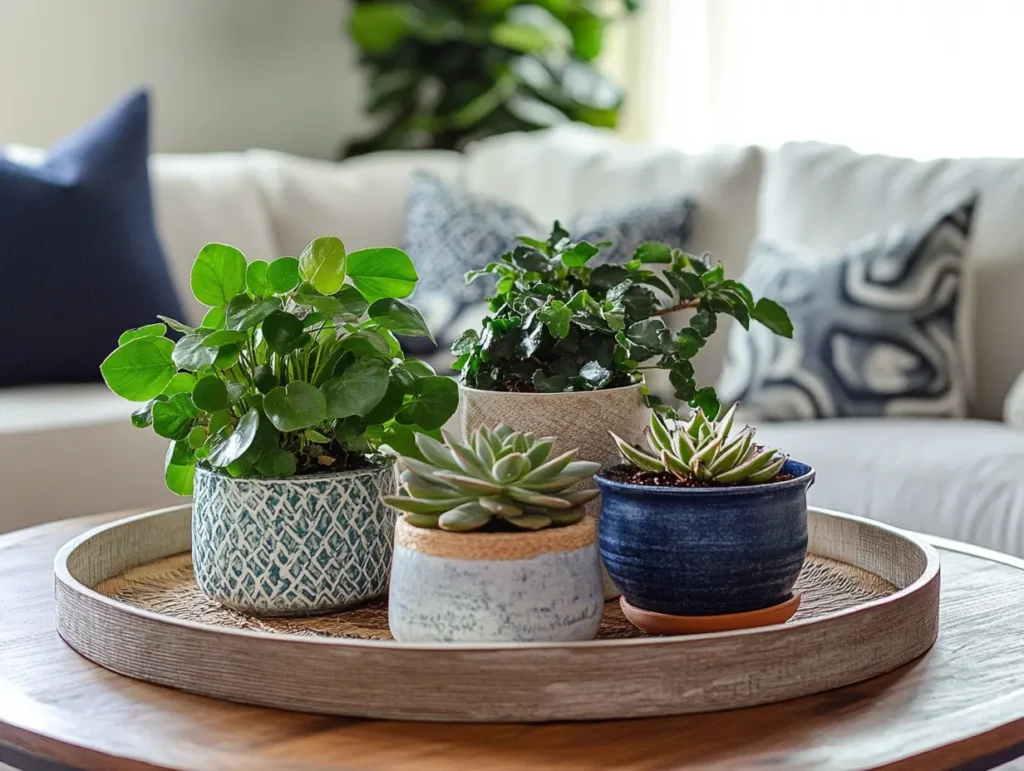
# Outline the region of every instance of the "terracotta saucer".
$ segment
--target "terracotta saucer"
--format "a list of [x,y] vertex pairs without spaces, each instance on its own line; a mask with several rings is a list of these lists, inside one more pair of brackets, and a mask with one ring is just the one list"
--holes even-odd
[[801,601],[801,593],[795,593],[786,601],[777,605],[752,611],[732,614],[697,616],[677,616],[638,609],[629,604],[624,597],[620,597],[620,606],[625,617],[638,628],[650,635],[680,635],[710,633],[752,628],[784,623],[796,613]]

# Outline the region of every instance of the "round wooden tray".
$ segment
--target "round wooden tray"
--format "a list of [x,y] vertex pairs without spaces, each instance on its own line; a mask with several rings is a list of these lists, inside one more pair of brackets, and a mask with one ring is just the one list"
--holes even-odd
[[764,704],[836,688],[886,673],[923,654],[934,644],[938,630],[939,566],[936,550],[901,531],[860,518],[812,509],[809,513],[810,554],[796,589],[804,594],[799,612],[786,624],[730,632],[674,637],[647,637],[626,622],[616,602],[608,602],[598,639],[590,642],[450,645],[396,643],[388,635],[385,603],[311,619],[257,619],[222,608],[201,595],[193,582],[189,556],[191,507],[181,506],[123,519],[89,531],[65,545],[55,559],[57,628],[64,640],[80,654],[117,673],[199,694],[264,706],[329,714],[408,720],[525,722],[622,718],[701,712]]

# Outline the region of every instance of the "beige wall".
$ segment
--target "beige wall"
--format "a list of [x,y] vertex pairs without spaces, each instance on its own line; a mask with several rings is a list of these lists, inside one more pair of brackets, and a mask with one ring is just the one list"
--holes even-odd
[[340,137],[360,130],[362,94],[355,53],[341,26],[348,4],[342,0],[0,0],[0,143],[48,144],[69,132],[127,90],[139,84],[151,85],[154,101],[154,147],[161,151],[204,151],[264,147],[317,157],[332,157]]

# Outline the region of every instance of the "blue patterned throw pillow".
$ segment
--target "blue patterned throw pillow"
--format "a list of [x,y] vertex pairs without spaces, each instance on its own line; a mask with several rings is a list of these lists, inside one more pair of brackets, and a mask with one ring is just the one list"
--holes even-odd
[[755,324],[748,332],[737,326],[730,335],[728,360],[717,389],[723,401],[738,401],[756,417],[769,420],[895,416],[961,417],[965,410],[967,379],[959,332],[965,254],[977,197],[973,197],[916,223],[895,227],[858,241],[830,260],[795,246],[760,240],[754,244],[750,265],[743,279],[755,296],[770,296],[786,307],[793,322],[794,338],[788,341]]
[[[484,313],[483,300],[494,290],[494,282],[486,277],[467,285],[463,279],[466,272],[482,268],[516,245],[518,235],[546,238],[552,223],[537,223],[527,212],[517,207],[473,195],[431,174],[420,172],[414,176],[406,206],[405,229],[405,248],[416,263],[420,278],[414,299],[437,338],[439,348],[445,350],[461,331],[477,324]],[[690,236],[694,202],[684,195],[633,204],[612,210],[586,212],[561,220],[574,237],[593,242],[610,241],[614,244],[592,263],[629,261],[637,246],[646,241],[660,241],[682,249]]]

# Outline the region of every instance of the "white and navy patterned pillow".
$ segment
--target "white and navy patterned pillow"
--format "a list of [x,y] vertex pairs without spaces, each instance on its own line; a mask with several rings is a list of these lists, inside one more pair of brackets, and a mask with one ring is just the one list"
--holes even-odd
[[959,324],[965,254],[977,197],[913,224],[896,227],[853,243],[836,258],[826,259],[798,247],[760,240],[753,246],[751,263],[743,279],[755,296],[768,296],[786,307],[794,326],[793,340],[785,339],[754,323],[748,333],[737,325],[730,335],[728,359],[717,389],[723,401],[738,401],[755,417],[772,420],[883,416],[961,417],[965,410],[967,382]]
[[[546,238],[552,223],[538,223],[521,208],[473,195],[429,173],[419,172],[414,175],[406,205],[405,228],[405,248],[415,262],[420,278],[413,299],[437,339],[439,348],[447,349],[454,337],[470,326],[476,326],[484,312],[483,301],[494,290],[494,280],[484,277],[468,285],[463,281],[466,272],[482,268],[515,246],[519,235]],[[638,246],[645,241],[659,241],[683,249],[691,233],[694,202],[685,196],[674,196],[608,210],[582,213],[562,221],[574,238],[594,242],[609,241],[613,243],[592,264],[628,261]]]

